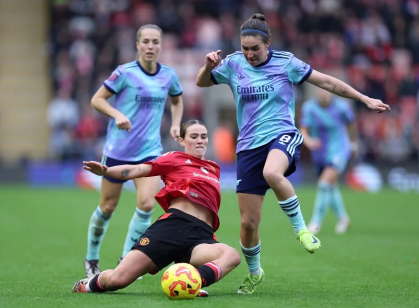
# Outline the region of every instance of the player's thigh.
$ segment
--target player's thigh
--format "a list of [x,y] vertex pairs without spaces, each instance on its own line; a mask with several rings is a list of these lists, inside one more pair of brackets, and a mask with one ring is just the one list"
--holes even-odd
[[134,179],[134,183],[136,187],[137,195],[137,204],[140,205],[144,203],[149,203],[154,204],[154,198],[158,191],[160,179],[160,177],[156,176],[154,177],[138,178]]
[[138,277],[150,272],[154,270],[156,266],[152,260],[144,253],[138,250],[134,249],[129,252],[122,260],[115,269],[113,275],[115,275],[120,279],[129,282],[129,283],[135,281]]
[[262,207],[264,199],[264,196],[255,194],[238,193],[238,202],[241,218],[243,220],[249,221],[253,221],[257,223],[260,222],[261,218]]
[[122,189],[122,183],[115,183],[111,182],[104,178],[102,178],[101,188],[100,195],[100,204],[101,208],[104,207],[116,207],[116,206],[119,201]]
[[285,174],[285,173],[288,168],[290,164],[289,159],[285,152],[280,149],[273,149],[269,152],[264,168],[264,174],[272,173],[277,174],[281,174],[281,175]]
[[326,182],[330,184],[336,184],[338,181],[340,173],[338,169],[336,167],[332,166],[326,166],[320,175],[319,180],[320,181]]
[[233,248],[225,244],[221,243],[216,243],[214,244],[200,244],[195,247],[192,252],[191,256],[190,263],[196,267],[212,261],[222,259],[223,257],[225,258],[224,262],[228,262],[229,255],[233,255],[237,251]]

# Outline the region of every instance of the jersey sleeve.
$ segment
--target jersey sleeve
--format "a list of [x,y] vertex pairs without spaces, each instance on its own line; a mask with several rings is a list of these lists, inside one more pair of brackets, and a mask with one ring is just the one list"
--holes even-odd
[[153,160],[143,163],[146,164],[152,165],[152,168],[148,176],[149,177],[167,174],[173,166],[173,162],[175,158],[175,156],[174,152],[168,152]]
[[115,94],[121,91],[125,86],[125,79],[126,75],[125,70],[123,66],[119,66],[115,69],[107,80],[105,80],[104,85],[109,91]]
[[229,57],[227,56],[226,58],[222,60],[218,66],[212,70],[211,76],[211,80],[216,84],[228,84],[230,76]]
[[307,102],[303,104],[301,111],[300,119],[299,124],[302,127],[310,127],[312,124],[312,119],[310,110],[310,106]]
[[291,82],[301,84],[311,75],[312,71],[312,67],[294,56],[292,56],[286,68],[288,73],[288,78]]
[[172,76],[172,82],[170,87],[169,90],[168,94],[171,96],[180,96],[183,92],[183,90],[180,84],[177,74],[174,72]]

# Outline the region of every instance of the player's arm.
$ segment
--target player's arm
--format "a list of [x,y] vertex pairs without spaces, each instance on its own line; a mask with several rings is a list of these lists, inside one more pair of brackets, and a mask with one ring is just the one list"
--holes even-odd
[[183,100],[181,95],[177,96],[172,96],[171,99],[171,110],[172,124],[170,129],[170,133],[172,137],[176,140],[179,138],[180,134],[180,125],[183,113],[183,108],[184,110],[183,104]]
[[337,95],[359,101],[363,102],[369,109],[377,110],[377,113],[381,113],[385,111],[389,112],[390,109],[389,105],[385,104],[380,100],[371,98],[359,92],[344,82],[338,79],[328,75],[321,73],[317,71],[313,70],[311,76],[306,80],[310,83],[326,90]]
[[309,129],[308,131],[307,127],[301,126],[303,127],[299,127],[299,130],[304,139],[304,140],[303,144],[310,150],[316,150],[320,148],[321,146],[321,141],[317,138],[312,138],[309,133]]
[[83,161],[83,168],[97,175],[102,176],[106,176],[117,179],[122,180],[129,180],[137,178],[147,177],[153,167],[149,164],[129,165],[121,165],[107,168],[107,166],[95,161]]
[[207,54],[205,60],[205,64],[199,71],[196,80],[196,85],[200,87],[209,87],[213,85],[214,85],[214,83],[211,79],[211,73],[214,68],[217,67],[221,60],[220,53],[221,55],[221,50],[216,50],[218,51],[211,52]]
[[129,132],[131,128],[131,123],[129,119],[118,110],[109,104],[108,99],[115,94],[111,92],[106,88],[102,85],[94,95],[91,100],[91,105],[98,111],[103,114],[115,119],[116,125],[119,129],[127,130]]

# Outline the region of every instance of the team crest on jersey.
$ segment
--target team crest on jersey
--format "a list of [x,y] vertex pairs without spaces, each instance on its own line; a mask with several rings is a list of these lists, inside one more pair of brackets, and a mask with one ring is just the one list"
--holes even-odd
[[109,78],[108,80],[110,81],[114,81],[121,75],[119,75],[116,73],[112,73],[112,74]]
[[278,76],[280,76],[280,74],[272,74],[267,76],[266,76],[268,80],[274,80],[272,79]]
[[150,242],[151,241],[147,238],[142,238],[139,243],[141,246],[145,246],[149,244]]
[[207,174],[209,174],[209,172],[203,167],[201,167],[201,171],[202,171]]

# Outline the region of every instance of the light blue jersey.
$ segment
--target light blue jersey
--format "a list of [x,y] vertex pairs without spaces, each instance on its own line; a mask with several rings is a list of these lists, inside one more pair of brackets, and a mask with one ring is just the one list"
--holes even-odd
[[182,89],[175,71],[170,67],[157,63],[157,73],[151,74],[144,70],[138,61],[134,61],[129,63],[119,66],[104,83],[104,86],[115,95],[114,107],[122,113],[131,121],[132,127],[130,131],[120,130],[116,126],[114,118],[110,118],[107,131],[107,136],[103,154],[114,159],[125,161],[139,161],[147,157],[161,155],[162,151],[160,128],[166,101],[168,95],[173,96],[178,96],[182,94]]
[[321,149],[311,152],[313,161],[318,164],[323,165],[334,165],[342,172],[351,155],[351,144],[347,130],[347,125],[355,121],[354,113],[348,103],[341,99],[334,97],[329,107],[325,108],[321,106],[316,99],[309,100],[303,104],[300,126],[308,129],[311,137],[320,139],[322,144]]
[[266,144],[283,133],[289,133],[298,132],[294,122],[295,110],[295,101],[293,87],[294,83],[303,83],[311,74],[312,70],[310,66],[298,59],[290,52],[270,51],[266,61],[254,67],[249,64],[241,52],[237,52],[226,57],[212,72],[212,81],[216,84],[228,84],[232,90],[236,106],[239,132],[237,152],[256,148]]

